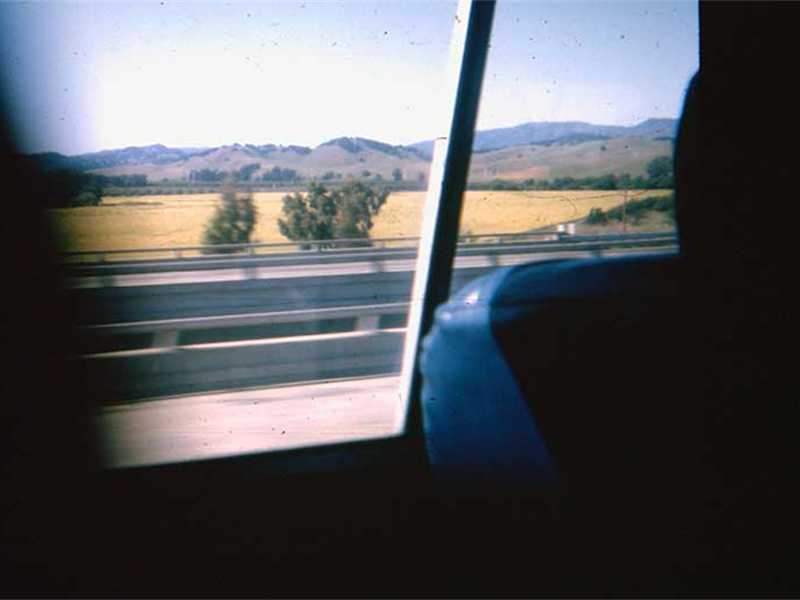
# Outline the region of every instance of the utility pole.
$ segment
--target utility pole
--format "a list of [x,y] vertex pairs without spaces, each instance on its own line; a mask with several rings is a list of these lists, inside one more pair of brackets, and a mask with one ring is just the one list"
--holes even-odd
[[624,190],[623,216],[623,221],[622,225],[623,233],[627,233],[627,227],[626,216],[628,196],[628,187],[626,182]]

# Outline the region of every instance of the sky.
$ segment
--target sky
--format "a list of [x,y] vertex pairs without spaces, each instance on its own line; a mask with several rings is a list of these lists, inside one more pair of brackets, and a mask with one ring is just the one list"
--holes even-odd
[[[425,2],[174,2],[168,0],[130,3],[58,2],[0,3],[0,77],[22,152],[56,151],[71,154],[158,143],[173,147],[215,146],[232,143],[317,145],[334,137],[357,136],[404,145],[434,137],[446,122],[445,71],[457,2],[440,0]],[[517,125],[522,122],[579,120],[600,124],[632,125],[652,117],[678,117],[686,83],[698,67],[697,2],[575,2],[500,2],[497,7],[477,129]]]

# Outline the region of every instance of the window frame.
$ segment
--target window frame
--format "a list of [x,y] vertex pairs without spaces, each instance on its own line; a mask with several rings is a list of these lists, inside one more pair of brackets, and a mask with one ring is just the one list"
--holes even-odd
[[282,478],[305,474],[349,471],[358,472],[374,468],[425,469],[426,463],[420,401],[421,377],[418,358],[421,342],[432,325],[435,308],[448,299],[467,178],[496,1],[492,0],[459,0],[451,40],[446,89],[448,109],[444,133],[436,138],[423,215],[400,378],[400,400],[396,415],[398,434],[362,440],[323,444],[169,463],[149,464],[105,469],[111,478],[124,477],[131,472],[170,476],[178,472],[187,474],[212,468],[219,473],[237,478],[258,479]]

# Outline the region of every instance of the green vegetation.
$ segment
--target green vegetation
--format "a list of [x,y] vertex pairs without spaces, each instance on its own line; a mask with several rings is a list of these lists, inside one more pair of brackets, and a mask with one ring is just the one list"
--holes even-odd
[[473,182],[468,185],[468,189],[484,189],[500,191],[523,191],[594,190],[647,189],[672,189],[674,185],[674,179],[672,173],[672,159],[668,156],[660,156],[649,162],[647,166],[647,177],[638,176],[633,178],[627,173],[619,175],[611,174],[594,177],[575,178],[571,177],[560,177],[549,180],[528,178],[522,181],[506,180],[497,178],[489,182]]
[[220,171],[215,169],[204,168],[204,169],[190,171],[187,179],[191,182],[218,182],[223,180],[228,173],[224,171]]
[[390,191],[386,189],[377,189],[361,182],[350,181],[338,189],[330,189],[313,181],[305,194],[297,192],[287,195],[283,199],[282,213],[285,217],[278,219],[278,227],[281,234],[291,240],[367,239],[375,217],[385,203]]
[[586,219],[586,223],[592,225],[602,225],[608,223],[608,216],[602,209],[597,207],[590,208],[589,214]]
[[671,188],[674,186],[673,171],[673,162],[671,158],[667,156],[662,156],[654,159],[647,165],[648,180],[652,183],[654,188],[662,189],[667,188]]
[[37,196],[44,208],[65,208],[89,206],[96,206],[100,204],[105,186],[113,185],[122,188],[127,188],[131,186],[146,185],[148,179],[143,175],[132,175],[108,176],[84,173],[77,171],[64,169],[49,171],[42,171],[32,168],[30,176]]
[[[221,200],[205,227],[202,238],[202,245],[213,246],[231,244],[244,244],[249,242],[257,221],[257,214],[251,193],[237,194],[233,186],[227,186],[221,195]],[[221,252],[225,253],[234,252],[234,250],[225,248],[206,251],[206,253],[214,253]]]
[[261,181],[270,182],[295,182],[302,179],[296,170],[288,168],[283,168],[275,166],[261,175]]
[[188,176],[189,183],[211,183],[222,182],[231,179],[236,182],[264,181],[265,182],[295,182],[302,179],[298,172],[292,169],[275,166],[273,168],[262,173],[260,177],[254,177],[256,171],[261,169],[261,163],[250,163],[237,170],[231,172],[227,171],[207,168],[199,170],[192,170]]
[[[196,246],[201,244],[203,232],[220,202],[220,187],[204,186],[209,192],[200,194],[193,190],[187,194],[143,195],[135,190],[124,196],[104,196],[101,205],[77,209],[61,208],[47,211],[47,217],[52,221],[58,249],[66,251],[105,250],[151,247]],[[468,191],[466,195],[461,223],[463,230],[476,235],[503,232],[520,232],[550,227],[556,224],[585,219],[593,206],[608,210],[622,204],[625,195],[622,191],[522,192]],[[370,237],[416,236],[420,232],[425,191],[397,191],[389,181],[382,184],[393,191],[373,220],[374,224],[369,233]],[[253,189],[251,194],[259,215],[250,241],[271,242],[289,242],[279,231],[278,220],[286,217],[282,210],[284,196],[296,190],[259,192]],[[633,192],[629,194],[629,200],[650,196],[668,195],[670,191],[654,191],[649,193]],[[662,213],[653,213],[659,220],[664,221]]]
[[252,175],[261,168],[260,163],[252,163],[242,167],[238,170],[234,172],[234,178],[238,181],[242,181],[246,182],[251,180]]
[[[231,171],[206,168],[191,171],[185,179],[163,179],[151,182],[146,174],[103,175],[63,169],[59,170],[41,171],[31,162],[31,180],[36,179],[37,195],[45,208],[65,208],[97,205],[101,197],[210,193],[219,193],[225,186],[234,185],[241,191],[275,191],[292,192],[302,190],[308,180],[295,169],[276,166],[269,167],[259,162],[252,162]],[[645,174],[634,177],[626,173],[577,178],[567,176],[548,179],[496,179],[489,181],[471,181],[467,188],[472,190],[513,191],[532,191],[656,189],[669,189],[673,188],[672,158],[660,155],[646,164]],[[382,174],[373,170],[363,169],[347,174],[335,171],[326,171],[319,178],[331,189],[347,186],[348,179],[354,178],[395,191],[415,191],[425,189],[426,174],[420,170],[406,171],[398,166]]]
[[612,221],[619,222],[625,221],[635,225],[641,222],[648,213],[655,212],[667,215],[671,221],[675,222],[675,198],[673,193],[665,196],[653,196],[631,201],[605,211],[600,208],[595,207],[591,209],[586,219],[586,223],[590,225],[604,225]]

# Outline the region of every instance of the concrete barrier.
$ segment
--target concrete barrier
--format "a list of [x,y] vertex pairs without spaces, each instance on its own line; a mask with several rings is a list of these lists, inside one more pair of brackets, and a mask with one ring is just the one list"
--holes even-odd
[[[223,315],[230,315],[283,310],[310,310],[320,308],[408,302],[411,293],[412,271],[367,273],[356,275],[337,275],[306,277],[293,279],[251,279],[247,280],[126,287],[111,287],[67,290],[77,323],[87,325]],[[473,279],[489,271],[492,267],[457,268],[451,288],[457,289]]]
[[231,343],[211,344],[110,353],[77,358],[83,365],[86,375],[99,384],[104,391],[104,400],[110,403],[127,402],[162,396],[269,385],[349,377],[399,373],[405,330],[392,330],[364,331]]

